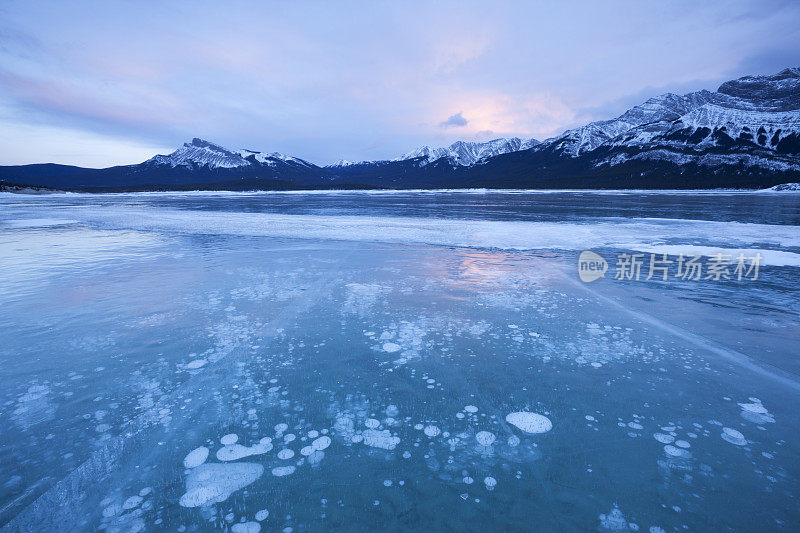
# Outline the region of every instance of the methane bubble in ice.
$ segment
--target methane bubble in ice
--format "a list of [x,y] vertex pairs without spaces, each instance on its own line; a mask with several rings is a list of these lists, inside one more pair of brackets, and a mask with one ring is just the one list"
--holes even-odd
[[506,416],[506,421],[526,433],[535,434],[549,432],[552,428],[552,422],[546,416],[536,413],[521,411],[523,412],[512,412]]
[[323,451],[318,450],[314,450],[308,457],[308,462],[311,466],[315,466],[321,462],[325,455]]
[[279,459],[283,460],[287,460],[292,458],[295,454],[293,453],[295,452],[290,449],[283,449],[279,451],[277,455]]
[[402,347],[397,344],[389,342],[383,344],[383,347],[382,347],[385,352],[391,353],[399,351]]
[[667,434],[661,433],[655,433],[654,436],[655,440],[663,444],[670,444],[676,439],[672,436]]
[[479,410],[478,409],[476,406],[472,405],[468,405],[466,406],[465,406],[464,410],[469,413],[475,413]]
[[495,442],[496,438],[494,434],[490,432],[486,431],[481,431],[476,434],[476,439],[479,444],[483,446],[491,446]]
[[763,405],[758,398],[750,398],[751,403],[738,403],[742,410],[740,415],[747,420],[757,424],[770,423],[774,423],[775,419]]
[[217,451],[216,456],[218,460],[225,461],[232,461],[254,455],[260,455],[268,452],[272,450],[273,446],[269,437],[260,440],[262,441],[249,447],[236,443],[224,446],[224,447]]
[[326,436],[322,436],[312,441],[312,447],[316,450],[322,451],[329,447],[331,443],[330,437]]
[[296,467],[292,465],[286,466],[276,467],[272,469],[272,474],[277,477],[281,477],[285,476],[290,475],[296,471]]
[[220,443],[226,446],[231,445],[237,442],[238,440],[238,435],[234,434],[227,434],[220,439]]
[[231,533],[260,533],[261,529],[261,525],[257,522],[240,522],[242,523],[237,523],[231,526]]
[[424,432],[426,436],[430,437],[434,437],[440,434],[440,430],[437,426],[431,425],[424,427]]
[[269,515],[269,511],[265,509],[256,512],[255,516],[255,520],[260,522],[261,521],[265,520]]
[[742,433],[734,429],[727,427],[723,427],[723,431],[721,437],[726,441],[735,445],[742,446],[748,443],[745,438]]
[[484,480],[485,487],[489,490],[493,490],[497,483],[496,479],[490,476],[487,476]]
[[664,450],[667,455],[671,457],[684,458],[690,458],[691,454],[690,452],[681,448],[676,447],[669,444],[664,446]]
[[[363,432],[363,441],[367,446],[389,450],[393,450],[400,441],[400,437],[392,436],[389,430],[381,430],[369,429]],[[355,439],[355,435],[352,440],[356,443]]]
[[619,508],[615,507],[607,514],[603,514],[599,515],[601,528],[607,530],[629,530],[629,525],[623,514]]
[[209,455],[209,448],[202,446],[193,450],[187,454],[183,461],[184,468],[194,468],[204,463]]
[[251,463],[204,463],[191,470],[186,480],[186,492],[180,497],[179,504],[183,507],[197,507],[212,503],[219,503],[225,501],[234,492],[254,482],[263,474],[263,465]]

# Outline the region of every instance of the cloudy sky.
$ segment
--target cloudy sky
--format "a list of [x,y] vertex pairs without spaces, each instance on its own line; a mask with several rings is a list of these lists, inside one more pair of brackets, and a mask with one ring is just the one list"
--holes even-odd
[[716,88],[722,81],[749,74],[772,74],[788,66],[800,66],[800,3],[795,1],[533,2],[152,2],[41,2],[33,0],[0,3],[0,164],[55,162],[95,167],[139,162],[157,153],[167,153],[196,135],[231,148],[280,151],[323,164],[342,158],[353,160],[391,158],[422,144],[445,145],[458,139],[483,140],[504,136],[547,138],[575,125],[611,117],[655,94]]

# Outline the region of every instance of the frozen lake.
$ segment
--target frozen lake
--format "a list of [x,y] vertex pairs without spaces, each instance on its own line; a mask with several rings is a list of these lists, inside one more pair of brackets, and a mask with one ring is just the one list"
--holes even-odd
[[[352,530],[510,531],[621,530],[660,531],[798,530],[800,516],[800,193],[650,192],[406,192],[232,193],[151,193],[100,195],[0,195],[0,524],[10,531],[287,531]],[[707,255],[761,256],[757,279],[720,279],[651,278],[613,279],[619,253]],[[578,255],[591,249],[610,263],[606,278],[584,284],[578,277]]]

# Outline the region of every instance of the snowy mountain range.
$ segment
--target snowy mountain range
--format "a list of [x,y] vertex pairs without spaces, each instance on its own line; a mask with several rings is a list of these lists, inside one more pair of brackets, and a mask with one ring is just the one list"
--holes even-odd
[[714,92],[706,90],[680,95],[668,93],[648,99],[614,119],[592,122],[541,142],[534,139],[504,138],[483,142],[458,141],[444,148],[421,147],[390,160],[353,162],[343,160],[321,167],[289,155],[241,149],[234,151],[196,137],[168,155],[158,155],[140,164],[104,169],[85,169],[56,165],[30,165],[0,168],[0,182],[89,190],[153,188],[228,188],[232,189],[343,188],[531,187],[536,188],[658,188],[765,187],[796,180],[800,172],[800,68],[789,68],[770,76],[748,76],[724,83]]

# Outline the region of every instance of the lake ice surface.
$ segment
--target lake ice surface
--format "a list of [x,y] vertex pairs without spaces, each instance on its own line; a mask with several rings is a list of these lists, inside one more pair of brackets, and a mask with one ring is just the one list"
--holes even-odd
[[[451,191],[447,192],[205,193],[29,196],[0,193],[0,524],[12,531],[75,530],[133,531],[500,530],[796,530],[800,521],[800,363],[800,228],[800,194]],[[766,260],[758,280],[742,282],[577,281],[576,256],[589,247],[608,258],[621,251],[759,250]]]

